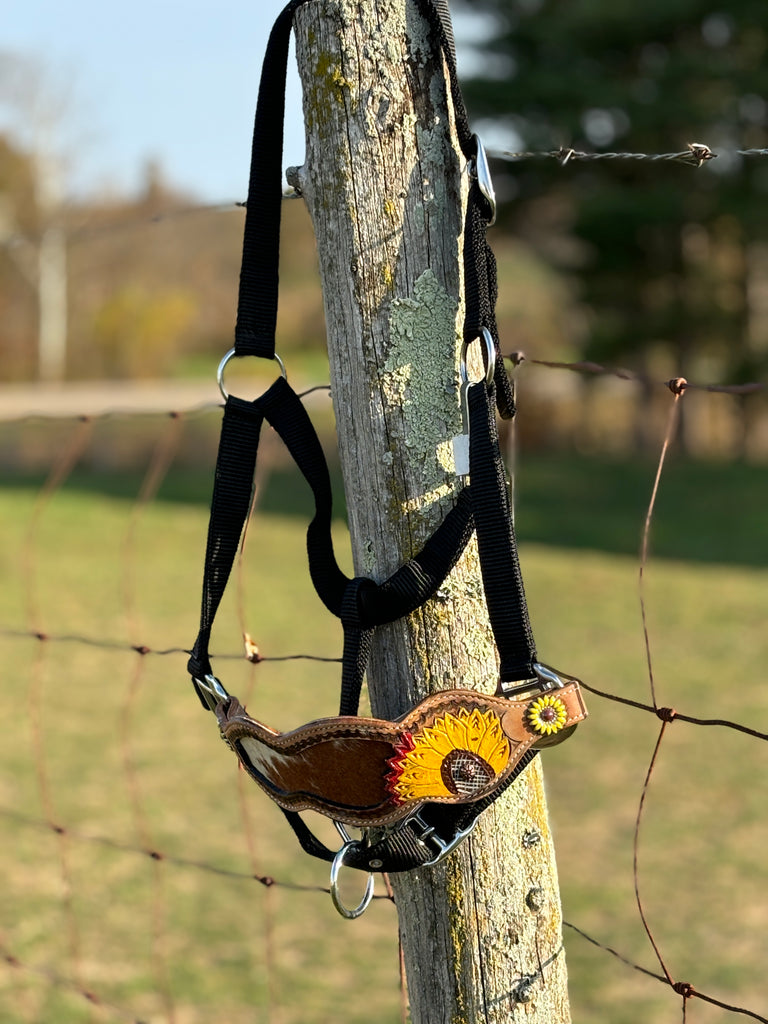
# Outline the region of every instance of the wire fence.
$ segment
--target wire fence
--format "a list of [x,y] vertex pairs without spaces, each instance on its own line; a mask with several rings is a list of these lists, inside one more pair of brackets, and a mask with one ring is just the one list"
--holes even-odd
[[[331,907],[306,903],[329,889],[316,881],[318,871],[283,853],[291,839],[252,796],[242,774],[228,775],[197,716],[197,703],[184,686],[186,648],[175,636],[194,634],[195,579],[201,566],[205,509],[197,509],[183,549],[190,570],[171,587],[179,605],[168,618],[168,592],[148,603],[146,590],[160,588],[162,529],[187,530],[180,514],[160,515],[161,492],[176,459],[185,427],[192,414],[173,411],[159,420],[154,448],[127,515],[92,497],[68,504],[68,482],[89,451],[99,416],[52,422],[61,443],[41,488],[11,509],[3,558],[9,579],[0,632],[12,684],[3,700],[10,727],[0,813],[8,838],[1,849],[10,875],[2,911],[0,1004],[8,1021],[124,1020],[150,1022],[327,1020],[331,1002],[336,1020],[406,1020],[404,985],[393,914],[380,914],[358,942],[385,953],[373,978],[367,966],[339,968],[350,956],[349,937],[334,930]],[[726,717],[693,714],[696,708],[666,706],[659,700],[655,651],[660,625],[651,625],[656,597],[648,592],[649,546],[681,403],[688,391],[740,394],[763,389],[765,382],[715,388],[678,379],[657,384],[670,392],[669,416],[646,510],[638,510],[642,539],[637,573],[649,701],[585,681],[596,700],[583,738],[614,706],[622,715],[609,727],[629,740],[640,716],[656,718],[659,728],[638,795],[624,792],[622,816],[632,818],[621,863],[629,861],[635,910],[653,955],[652,967],[614,940],[631,922],[597,931],[581,920],[566,921],[569,958],[578,971],[580,943],[605,955],[598,974],[604,990],[589,997],[606,1020],[647,1020],[648,985],[663,986],[686,1018],[704,1021],[702,1006],[766,1022],[765,1000],[742,1001],[741,992],[760,993],[762,980],[765,873],[752,861],[752,872],[698,880],[699,931],[710,927],[707,908],[744,890],[754,893],[718,946],[723,968],[716,981],[698,972],[677,976],[678,941],[668,920],[659,934],[659,901],[647,908],[645,861],[652,841],[658,845],[649,859],[669,870],[679,853],[649,826],[659,773],[683,728],[696,727],[693,745],[719,767],[732,751],[722,734],[741,737],[740,774],[727,773],[735,794],[765,794],[765,768],[757,742],[768,740],[758,682],[744,697],[726,703],[743,714]],[[244,687],[262,697],[283,679],[262,677],[308,660],[318,673],[328,666],[328,687],[340,657],[318,638],[314,653],[274,653],[255,627],[241,558],[232,613],[247,649],[216,654],[242,667]],[[556,364],[510,355],[524,387],[527,373],[564,371],[633,380],[633,374],[590,363]],[[692,835],[709,800],[710,779],[694,781],[675,813],[690,816]],[[119,581],[117,607],[97,614],[86,599],[100,574]],[[734,850],[751,834],[755,810],[746,806],[732,827]],[[725,657],[738,677],[739,638],[725,636]],[[79,529],[88,542],[76,552],[76,569],[62,557]],[[321,954],[307,933],[309,916],[332,951]],[[330,985],[329,1003],[314,1005],[305,990]],[[258,523],[268,479],[257,482],[254,516]],[[359,973],[366,978],[356,1006],[351,996]],[[94,629],[72,630],[66,623],[90,619]],[[568,848],[559,870],[568,888]],[[571,769],[579,763],[578,738],[573,740]],[[377,900],[382,909],[393,902],[390,889]],[[232,992],[233,976],[251,978]],[[555,783],[553,814],[562,814]],[[545,985],[546,965],[532,978]],[[127,429],[136,417],[121,413]],[[313,951],[296,952],[304,939]],[[601,808],[610,825],[612,807]],[[702,941],[683,935],[683,945]]]

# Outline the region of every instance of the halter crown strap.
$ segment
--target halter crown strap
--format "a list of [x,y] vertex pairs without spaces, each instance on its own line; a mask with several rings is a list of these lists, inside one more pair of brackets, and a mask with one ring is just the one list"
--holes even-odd
[[254,125],[251,166],[247,202],[234,350],[237,356],[252,355],[271,359],[275,352],[275,331],[278,303],[278,260],[281,213],[283,137],[284,133],[285,91],[289,45],[294,13],[307,0],[291,0],[278,17],[271,32],[265,53]]

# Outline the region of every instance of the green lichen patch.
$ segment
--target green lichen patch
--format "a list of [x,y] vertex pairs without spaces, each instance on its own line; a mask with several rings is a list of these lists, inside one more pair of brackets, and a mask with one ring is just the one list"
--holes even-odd
[[378,378],[390,414],[399,409],[399,414],[390,417],[393,441],[408,449],[408,463],[414,468],[422,493],[429,492],[432,501],[449,492],[451,485],[445,477],[452,469],[445,445],[461,428],[457,381],[456,353],[458,341],[456,327],[457,300],[446,292],[431,269],[426,269],[416,281],[412,296],[393,300],[390,307],[388,356]]

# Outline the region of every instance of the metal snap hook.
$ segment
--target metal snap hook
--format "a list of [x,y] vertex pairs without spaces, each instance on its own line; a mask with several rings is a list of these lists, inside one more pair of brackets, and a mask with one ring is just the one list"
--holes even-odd
[[464,341],[461,348],[460,365],[460,380],[462,384],[470,383],[467,364],[467,354],[469,346],[476,340],[480,340],[485,344],[486,362],[485,384],[490,385],[494,380],[496,356],[494,341],[488,328],[482,327],[477,337],[470,342]]
[[334,906],[341,916],[347,919],[356,919],[364,913],[371,901],[374,893],[374,875],[369,873],[365,892],[363,898],[356,908],[352,909],[345,906],[341,899],[338,889],[338,877],[345,858],[350,849],[361,845],[357,840],[348,840],[342,846],[337,853],[332,863],[330,874],[330,893]]
[[[221,395],[226,402],[229,398],[229,394],[224,385],[224,372],[227,365],[232,358],[236,356],[236,351],[234,347],[225,354],[220,363],[217,370],[217,382]],[[280,357],[276,353],[271,356],[278,364],[283,379],[287,380],[287,374],[285,366]]]

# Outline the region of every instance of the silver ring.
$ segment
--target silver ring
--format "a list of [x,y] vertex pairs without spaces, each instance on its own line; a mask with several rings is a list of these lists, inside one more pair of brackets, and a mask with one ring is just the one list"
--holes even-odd
[[469,379],[466,358],[469,345],[474,343],[475,340],[482,340],[485,346],[487,361],[485,377],[485,382],[488,386],[493,382],[495,371],[496,355],[494,342],[491,334],[488,328],[483,327],[477,337],[470,342],[464,341],[461,348],[460,367],[460,379],[462,383],[468,383]]
[[365,893],[359,905],[353,909],[347,908],[341,900],[338,890],[338,876],[346,855],[351,848],[360,845],[357,841],[351,840],[344,843],[337,853],[332,863],[330,874],[330,893],[334,906],[342,917],[349,919],[356,919],[362,915],[370,903],[374,893],[374,875],[369,872]]
[[[233,347],[225,354],[220,363],[217,370],[217,382],[221,395],[225,401],[230,397],[224,385],[224,370],[231,359],[236,356],[236,351]],[[283,379],[287,380],[287,374],[285,366],[280,357],[275,353],[272,357],[278,364]]]

